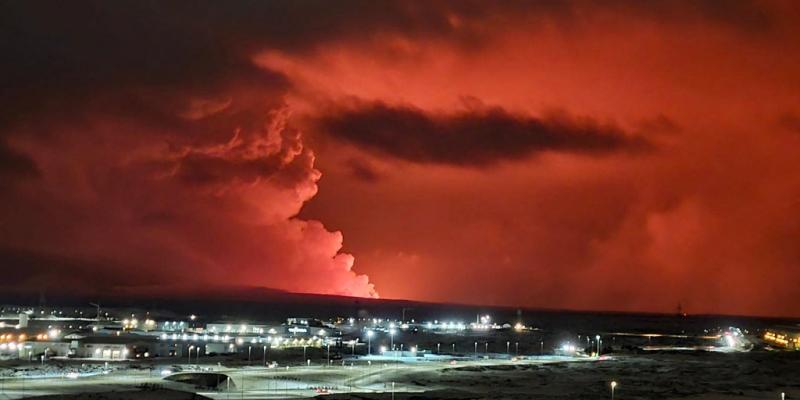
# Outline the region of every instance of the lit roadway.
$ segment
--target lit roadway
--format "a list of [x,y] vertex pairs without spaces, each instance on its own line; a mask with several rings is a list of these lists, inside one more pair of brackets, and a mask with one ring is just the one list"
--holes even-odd
[[[305,398],[317,395],[313,387],[328,387],[331,393],[354,392],[390,392],[394,380],[396,392],[414,391],[419,389],[406,386],[405,374],[432,373],[447,368],[468,366],[510,364],[531,364],[561,361],[590,361],[596,359],[545,356],[516,361],[492,359],[460,360],[453,366],[447,361],[392,362],[384,359],[376,360],[369,366],[362,358],[354,367],[337,365],[330,366],[318,365],[269,368],[261,367],[227,368],[213,366],[214,372],[223,373],[231,377],[233,383],[227,391],[223,381],[220,391],[197,391],[202,395],[216,399],[243,398],[252,399],[275,398]],[[142,383],[156,384],[173,389],[195,392],[194,386],[164,380],[157,371],[126,369],[107,374],[72,378],[61,377],[51,378],[0,378],[0,400],[55,394],[71,394],[133,389]],[[425,390],[439,389],[434,386],[426,386]]]

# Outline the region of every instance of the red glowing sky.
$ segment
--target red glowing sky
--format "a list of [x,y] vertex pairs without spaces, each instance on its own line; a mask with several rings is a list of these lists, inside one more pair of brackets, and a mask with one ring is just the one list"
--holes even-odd
[[120,288],[157,287],[167,282],[248,284],[304,292],[537,307],[672,312],[679,302],[688,312],[795,315],[800,304],[794,277],[800,273],[800,46],[800,10],[794,2],[751,1],[621,2],[341,2],[333,13],[329,2],[201,3],[191,10],[158,3],[84,3],[65,13],[36,9],[36,4],[15,4],[3,18],[1,81],[8,93],[0,102],[0,253],[13,285],[36,287],[43,282],[81,289],[100,281]]

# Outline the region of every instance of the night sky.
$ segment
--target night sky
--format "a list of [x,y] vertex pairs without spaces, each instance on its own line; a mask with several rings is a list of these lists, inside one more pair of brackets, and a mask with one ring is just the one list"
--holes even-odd
[[674,312],[679,302],[687,312],[800,316],[800,3],[793,1],[341,1],[0,1],[0,289],[158,292],[171,287],[260,286],[299,292],[514,306],[604,310]]

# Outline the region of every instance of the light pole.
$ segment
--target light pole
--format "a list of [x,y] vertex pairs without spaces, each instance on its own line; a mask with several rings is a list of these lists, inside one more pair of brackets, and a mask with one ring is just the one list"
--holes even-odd
[[389,330],[390,338],[390,350],[393,351],[394,351],[393,341],[393,337],[396,331],[394,330],[396,329],[391,329]]
[[392,382],[392,386],[391,399],[394,400],[395,396],[394,397],[395,386],[395,382]]
[[456,351],[456,346],[455,341],[452,345],[452,348],[453,350],[452,351],[454,355]]
[[488,356],[488,342],[485,342],[485,352]]
[[476,358],[477,356],[477,343],[478,345],[477,341],[475,342],[474,343],[474,351]]
[[251,354],[252,346],[248,346],[248,365],[252,364],[251,363]]
[[542,339],[540,342],[540,355],[543,355],[543,345],[544,341]]
[[330,343],[327,343],[327,360],[329,366],[330,364]]
[[265,367],[267,364],[266,355],[267,349],[267,345],[264,345],[263,348],[263,363]]
[[368,344],[368,355],[371,355],[371,338],[374,334],[374,331],[370,330],[368,332],[367,330]]
[[355,354],[355,350],[356,340],[351,340],[352,352],[353,357]]
[[187,361],[190,366],[191,364],[191,352],[194,347],[193,345],[192,345],[188,347],[188,359]]
[[781,392],[781,400],[785,400],[785,392]]
[[595,338],[597,342],[597,357],[599,357],[601,352],[601,346],[600,341],[601,343],[601,338],[599,334]]
[[303,345],[303,360],[306,360],[306,352],[307,346],[305,345]]
[[507,341],[507,353],[510,357],[510,341]]
[[610,385],[611,391],[611,400],[614,400],[614,396],[616,385],[617,387],[617,382],[615,381],[611,381]]
[[515,342],[515,355],[518,356],[519,354],[519,343],[517,342]]
[[440,354],[440,347],[441,343],[437,343],[437,354]]

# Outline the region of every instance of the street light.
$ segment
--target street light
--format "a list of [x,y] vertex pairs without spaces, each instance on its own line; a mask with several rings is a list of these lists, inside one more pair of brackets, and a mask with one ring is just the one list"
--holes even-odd
[[517,342],[515,342],[515,355],[519,356],[519,343]]
[[368,343],[368,355],[371,355],[371,338],[374,334],[374,331],[370,330],[367,331]]
[[601,350],[601,346],[600,341],[601,343],[601,338],[599,334],[597,336],[596,334],[597,348],[597,357],[601,356],[600,355]]
[[393,351],[394,351],[393,341],[393,337],[396,331],[396,330],[392,328],[392,329],[389,330],[390,338],[390,350]]
[[477,343],[478,345],[477,341],[475,342],[474,343],[474,349],[475,355],[477,358]]
[[267,364],[266,356],[267,352],[267,345],[264,345],[263,348],[263,361],[265,367]]
[[440,347],[441,343],[437,343],[437,354],[440,354]]
[[507,341],[507,354],[511,355],[510,354],[510,341]]
[[188,347],[188,364],[191,365],[191,352],[194,347],[193,345],[192,345]]
[[617,387],[617,383],[616,381],[612,381],[610,382],[611,394],[611,400],[614,400],[614,396],[616,385]]

